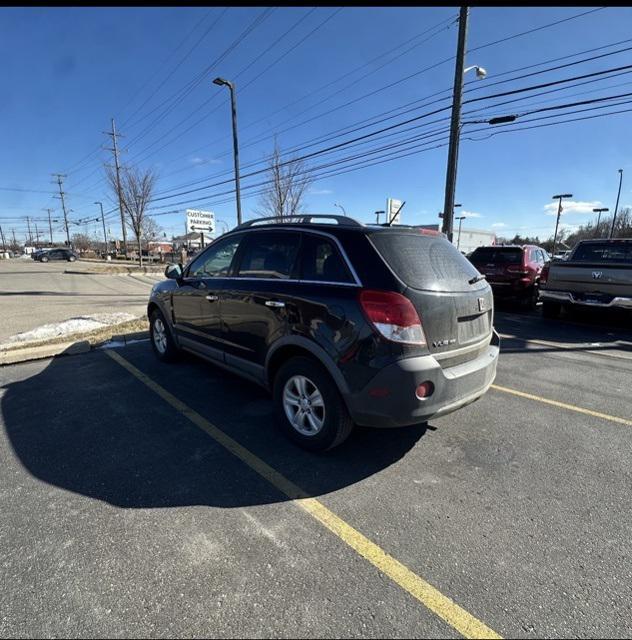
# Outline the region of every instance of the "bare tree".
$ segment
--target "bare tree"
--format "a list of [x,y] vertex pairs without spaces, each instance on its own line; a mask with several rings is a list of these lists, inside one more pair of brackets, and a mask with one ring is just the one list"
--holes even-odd
[[[120,179],[121,198],[127,224],[134,233],[137,241],[140,267],[142,264],[142,246],[143,232],[147,225],[146,210],[153,193],[156,179],[155,173],[151,170],[143,171],[137,168],[121,168]],[[116,175],[112,169],[107,169],[107,175],[109,183],[117,199],[118,193]]]
[[155,219],[148,216],[144,216],[141,226],[142,228],[142,236],[145,241],[154,241],[159,240],[163,238],[163,228]]
[[89,250],[91,247],[92,242],[90,238],[87,234],[83,233],[77,233],[72,235],[71,240],[72,246],[77,248],[81,252]]
[[266,175],[270,186],[262,195],[256,213],[261,216],[290,217],[304,212],[305,200],[308,188],[313,181],[309,168],[304,161],[294,158],[283,160],[278,146],[275,141],[274,151],[269,160],[268,170]]

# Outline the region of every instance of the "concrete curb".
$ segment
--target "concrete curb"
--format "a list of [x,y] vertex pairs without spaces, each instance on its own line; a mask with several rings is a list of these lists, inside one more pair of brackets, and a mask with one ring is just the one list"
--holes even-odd
[[80,340],[80,341],[49,344],[27,347],[20,349],[15,349],[8,351],[0,351],[0,365],[5,365],[52,357],[63,354],[66,355],[72,355],[89,352],[92,349],[90,343],[86,340]]
[[[150,336],[148,329],[138,330],[137,326],[128,330],[118,325],[113,325],[108,329],[98,331],[92,334],[78,334],[73,341],[72,336],[63,342],[53,341],[46,343],[28,344],[0,348],[0,366],[13,364],[64,355],[75,355],[85,353],[103,346],[111,342],[116,342],[125,344],[129,341],[146,339]],[[121,324],[137,323],[141,318]]]
[[117,269],[89,270],[67,269],[64,270],[63,274],[84,275],[127,275],[140,274],[163,275],[165,270],[153,270],[146,268],[141,269],[121,266]]

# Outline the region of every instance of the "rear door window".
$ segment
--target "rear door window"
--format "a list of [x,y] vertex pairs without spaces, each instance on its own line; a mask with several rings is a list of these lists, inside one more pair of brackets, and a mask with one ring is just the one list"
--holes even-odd
[[495,264],[499,265],[516,264],[521,264],[523,252],[521,248],[517,247],[479,247],[474,251],[470,257],[471,261],[478,264]]
[[407,285],[416,289],[442,291],[460,291],[469,290],[469,281],[480,274],[467,258],[453,245],[443,237],[433,237],[410,232],[399,232],[389,231],[370,234],[370,238],[378,251],[398,277]]
[[572,261],[625,263],[632,264],[632,242],[614,242],[610,243],[586,243],[578,246],[572,258]]
[[300,243],[300,234],[296,232],[255,232],[248,235],[237,275],[241,277],[275,279],[288,279],[293,276]]
[[301,247],[301,265],[300,276],[301,280],[338,283],[354,283],[351,275],[342,257],[333,242],[326,238],[312,234],[304,234]]

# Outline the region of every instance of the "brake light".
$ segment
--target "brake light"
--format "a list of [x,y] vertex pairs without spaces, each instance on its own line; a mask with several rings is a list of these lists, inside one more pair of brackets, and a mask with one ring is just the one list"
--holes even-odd
[[393,292],[369,290],[362,290],[359,297],[360,303],[365,314],[368,319],[382,336],[389,340],[396,342],[423,345],[427,344],[419,315],[410,300],[403,295]]
[[543,267],[541,271],[540,278],[540,284],[546,284],[548,280],[549,271],[550,267],[550,263],[546,263]]

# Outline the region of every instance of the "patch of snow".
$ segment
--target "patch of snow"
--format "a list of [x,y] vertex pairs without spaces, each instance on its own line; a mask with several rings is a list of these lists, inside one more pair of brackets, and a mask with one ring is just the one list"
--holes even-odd
[[65,336],[80,332],[83,333],[133,320],[137,317],[132,314],[124,312],[117,312],[115,313],[105,313],[79,316],[60,322],[43,325],[32,330],[16,334],[8,338],[5,342],[11,344],[32,341],[43,340]]
[[122,348],[132,344],[147,342],[149,341],[149,338],[142,339],[136,339],[124,341],[111,341],[100,346],[99,349],[103,349]]

